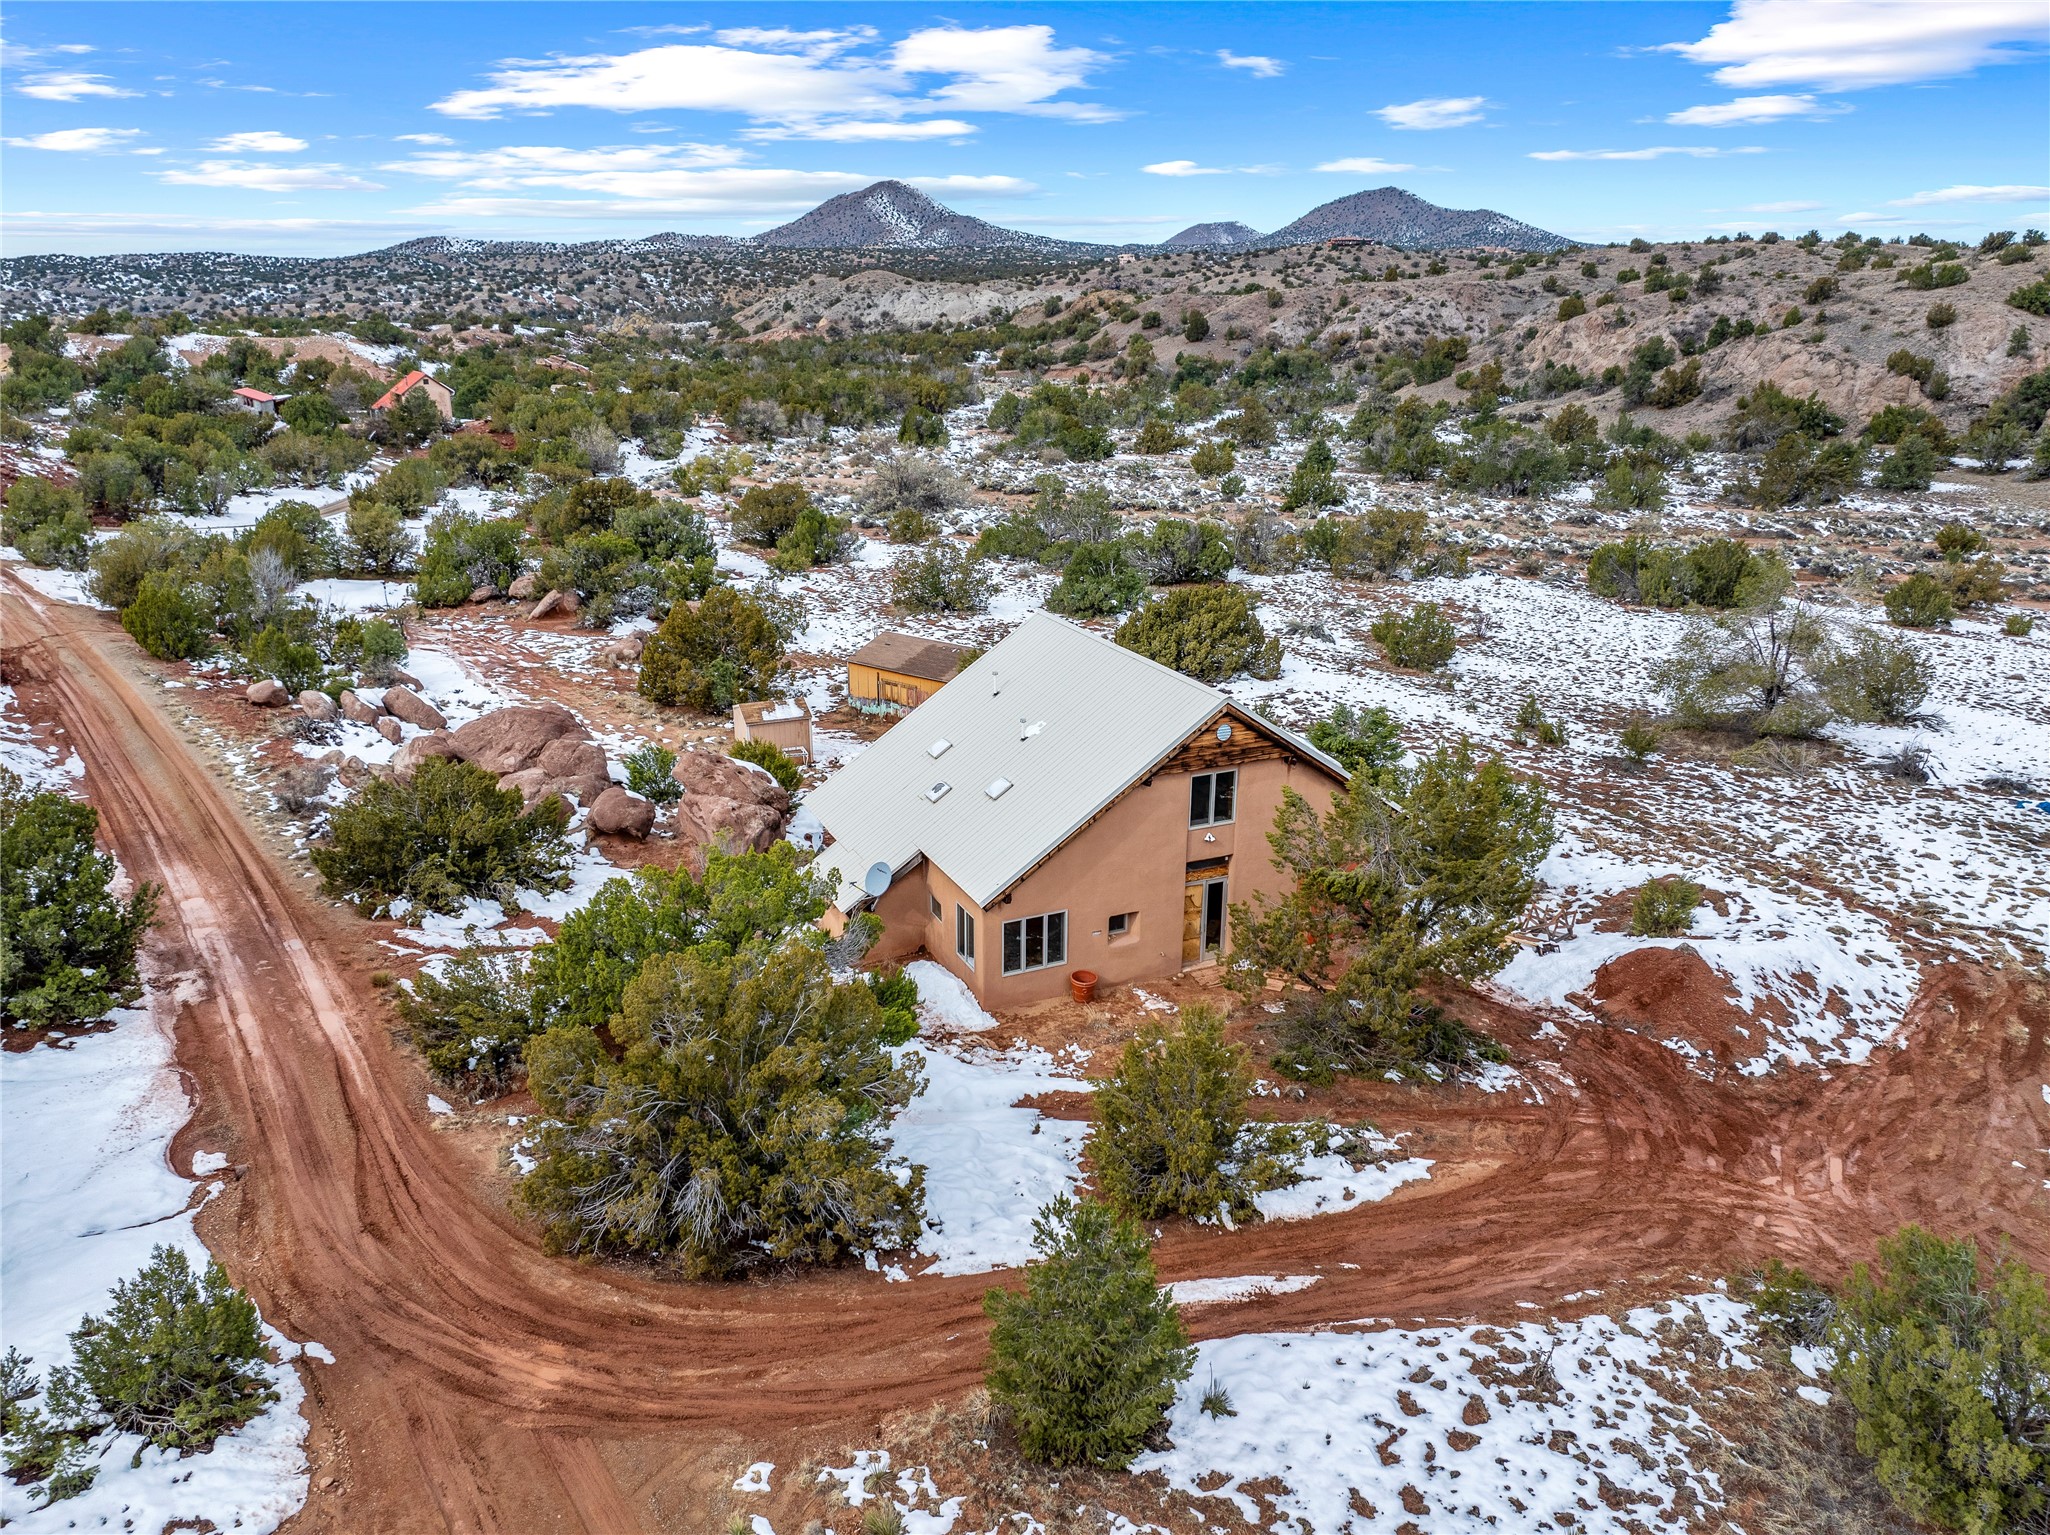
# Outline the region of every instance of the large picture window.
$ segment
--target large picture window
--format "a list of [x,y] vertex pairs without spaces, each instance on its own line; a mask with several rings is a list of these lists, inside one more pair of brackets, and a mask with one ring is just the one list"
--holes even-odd
[[1003,925],[1003,973],[1009,975],[1065,963],[1067,912],[1058,912],[1007,921]]
[[1196,775],[1191,780],[1190,826],[1197,827],[1226,824],[1235,820],[1236,769]]

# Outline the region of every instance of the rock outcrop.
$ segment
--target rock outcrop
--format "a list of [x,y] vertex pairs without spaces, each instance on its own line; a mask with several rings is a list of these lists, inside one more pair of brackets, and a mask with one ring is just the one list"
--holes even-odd
[[345,718],[356,723],[372,725],[385,713],[382,707],[367,700],[352,689],[345,689],[340,694],[338,700],[340,711]]
[[[560,704],[511,706],[480,716],[450,733],[450,754],[500,776],[534,765],[548,745],[564,737],[588,742],[588,731],[572,712]],[[599,771],[603,772],[603,755],[601,750]]]
[[427,731],[438,731],[447,728],[447,720],[441,713],[411,688],[401,684],[394,684],[386,689],[383,698],[383,708],[390,715]]
[[283,684],[273,679],[264,679],[248,686],[245,691],[245,698],[250,704],[260,707],[282,707],[289,701],[290,695]]
[[311,719],[322,722],[332,722],[340,718],[340,711],[335,702],[320,690],[308,689],[300,692],[296,698],[297,707]]
[[677,810],[677,832],[682,838],[730,852],[766,851],[781,836],[788,819],[790,796],[768,773],[750,764],[713,752],[687,751],[680,754],[671,775],[686,790]]

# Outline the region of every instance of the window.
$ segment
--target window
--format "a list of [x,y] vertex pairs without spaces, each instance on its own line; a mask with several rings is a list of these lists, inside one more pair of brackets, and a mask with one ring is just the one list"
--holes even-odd
[[929,904],[931,917],[935,920],[943,918],[943,907],[937,895],[929,893]]
[[1235,813],[1236,770],[1227,770],[1209,774],[1194,775],[1191,780],[1190,826],[1195,827],[1232,823]]
[[1112,915],[1107,922],[1107,940],[1113,944],[1122,944],[1135,938],[1137,934],[1139,915],[1136,911]]
[[1058,912],[1008,921],[1003,924],[1003,973],[1008,975],[1061,964],[1066,961],[1066,912]]
[[955,938],[957,954],[973,968],[975,957],[975,918],[965,907],[955,905]]

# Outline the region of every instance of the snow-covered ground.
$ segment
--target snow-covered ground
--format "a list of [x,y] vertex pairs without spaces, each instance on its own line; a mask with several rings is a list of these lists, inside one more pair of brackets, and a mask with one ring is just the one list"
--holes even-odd
[[[194,1183],[169,1165],[170,1142],[190,1115],[185,1086],[175,1067],[169,1011],[130,1007],[111,1014],[111,1028],[0,1057],[0,1296],[4,1296],[5,1342],[29,1356],[39,1379],[69,1359],[68,1336],[87,1315],[106,1312],[114,1285],[137,1274],[159,1244],[182,1248],[197,1269],[209,1260],[192,1222],[198,1209],[221,1185]],[[24,1532],[92,1529],[157,1531],[176,1521],[212,1521],[213,1528],[265,1535],[302,1506],[308,1485],[302,1383],[291,1360],[326,1356],[317,1343],[295,1342],[265,1327],[279,1361],[266,1370],[279,1399],[237,1432],[221,1438],[208,1453],[188,1456],[145,1448],[140,1436],[110,1433],[93,1442],[94,1484],[81,1496],[38,1510],[28,1489],[0,1479],[0,1520]],[[60,758],[33,742],[15,710],[12,690],[0,688],[0,758],[33,787],[76,791],[82,775],[75,754]],[[203,1151],[193,1160],[197,1177],[221,1170],[225,1160]]]
[[[1206,1342],[1169,1415],[1169,1449],[1140,1456],[1133,1470],[1157,1472],[1181,1492],[1231,1499],[1248,1521],[1283,1535],[1341,1535],[1393,1529],[1407,1517],[1432,1535],[1563,1528],[1620,1535],[1649,1526],[1692,1527],[1691,1512],[1717,1506],[1721,1490],[1690,1442],[1708,1431],[1681,1376],[1682,1355],[1712,1367],[1749,1369],[1747,1309],[1720,1294],[1706,1293],[1629,1311],[1620,1321],[1604,1316],[1501,1328],[1447,1326],[1248,1334]],[[1213,1390],[1226,1394],[1230,1411],[1212,1416],[1201,1404]]]

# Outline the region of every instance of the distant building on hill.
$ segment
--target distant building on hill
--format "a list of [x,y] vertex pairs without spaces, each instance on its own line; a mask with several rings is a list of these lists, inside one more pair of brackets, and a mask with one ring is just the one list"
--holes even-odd
[[453,391],[448,385],[422,371],[416,370],[408,373],[374,402],[370,408],[376,412],[383,412],[394,408],[415,389],[424,390],[444,420],[454,420]]

